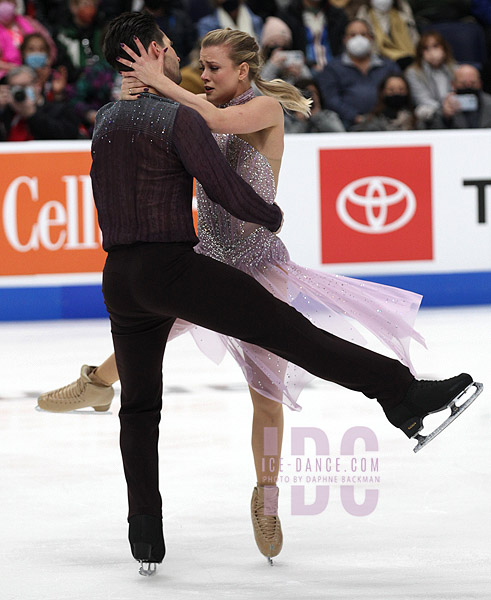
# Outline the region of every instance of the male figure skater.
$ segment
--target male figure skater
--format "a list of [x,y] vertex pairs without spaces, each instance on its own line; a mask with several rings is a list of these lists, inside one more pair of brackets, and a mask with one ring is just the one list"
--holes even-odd
[[[99,110],[93,137],[91,175],[104,249],[108,252],[103,279],[103,293],[109,314],[121,387],[121,447],[129,500],[129,538],[133,556],[144,563],[160,563],[165,555],[158,476],[158,431],[162,401],[162,362],[168,334],[176,317],[263,347],[322,378],[377,399],[390,422],[412,438],[421,427],[422,419],[430,412],[443,409],[473,382],[466,373],[441,382],[416,381],[403,364],[345,341],[319,329],[290,306],[274,298],[257,282],[243,272],[192,251],[197,239],[193,230],[191,205],[193,176],[199,180],[209,197],[237,217],[278,231],[282,220],[280,208],[265,203],[227,164],[205,123],[195,111],[164,98],[144,93],[139,100],[114,102]],[[156,61],[161,51],[167,51],[165,65],[167,75],[179,83],[179,61],[167,38],[149,15],[125,13],[111,22],[105,40],[104,50],[107,61],[117,69],[123,68],[117,60],[121,41],[136,50],[133,39],[136,35]]]

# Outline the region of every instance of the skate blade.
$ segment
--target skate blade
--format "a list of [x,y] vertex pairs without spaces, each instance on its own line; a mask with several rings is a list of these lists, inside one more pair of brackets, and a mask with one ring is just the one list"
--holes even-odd
[[272,566],[274,566],[274,563],[272,558],[270,557],[266,557],[269,565]]
[[140,563],[139,574],[146,577],[155,575],[155,574],[157,570],[157,563],[140,561]]
[[109,410],[104,412],[98,411],[89,407],[82,409],[76,409],[68,411],[50,411],[43,409],[38,405],[36,405],[35,408],[36,411],[47,414],[82,415],[100,415],[98,416],[112,415],[113,413]]
[[[450,403],[448,407],[451,409],[451,415],[438,427],[434,431],[427,435],[418,434],[413,438],[418,440],[418,444],[412,449],[416,453],[418,452],[427,445],[453,422],[457,417],[461,415],[463,411],[471,405],[474,401],[483,391],[483,384],[478,382],[472,382],[462,393]],[[456,406],[456,401],[464,395],[471,387],[475,387],[475,391],[464,403],[459,406]]]

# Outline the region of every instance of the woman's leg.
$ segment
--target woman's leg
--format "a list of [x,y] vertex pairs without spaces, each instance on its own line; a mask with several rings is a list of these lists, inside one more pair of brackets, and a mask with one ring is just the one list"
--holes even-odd
[[117,370],[116,361],[114,353],[109,357],[102,363],[93,371],[93,376],[102,383],[109,386],[113,384],[119,380],[119,375]]
[[252,447],[257,478],[257,487],[254,488],[251,501],[251,516],[256,543],[261,553],[270,560],[279,554],[282,548],[283,539],[280,520],[278,516],[278,489],[276,485],[279,471],[283,431],[283,405],[259,394],[256,390],[249,388],[254,410],[252,432]]
[[[259,394],[256,390],[249,388],[253,404],[252,447],[257,478],[257,484],[262,485],[276,485],[279,469],[283,432],[283,405]],[[270,429],[265,432],[265,428]]]

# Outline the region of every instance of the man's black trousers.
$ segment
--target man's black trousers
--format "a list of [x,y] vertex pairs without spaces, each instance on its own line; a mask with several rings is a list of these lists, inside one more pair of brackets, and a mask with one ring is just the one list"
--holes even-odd
[[316,327],[295,309],[275,298],[251,277],[236,269],[194,252],[190,243],[143,243],[110,250],[104,270],[103,289],[106,305],[110,315],[117,366],[121,382],[120,441],[129,498],[129,515],[142,514],[161,516],[161,502],[158,479],[158,432],[162,402],[162,364],[167,338],[175,319],[179,318],[260,346],[302,367],[314,375],[377,399],[385,409],[400,403],[413,379],[408,369],[398,362],[346,341]]

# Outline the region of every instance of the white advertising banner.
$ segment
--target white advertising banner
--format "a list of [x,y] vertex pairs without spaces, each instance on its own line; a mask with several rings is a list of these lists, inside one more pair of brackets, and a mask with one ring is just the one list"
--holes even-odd
[[491,270],[491,135],[489,130],[424,132],[301,135],[286,136],[286,145],[277,198],[285,213],[285,222],[281,235],[289,249],[293,260],[307,266],[347,274],[373,274],[442,273]]

